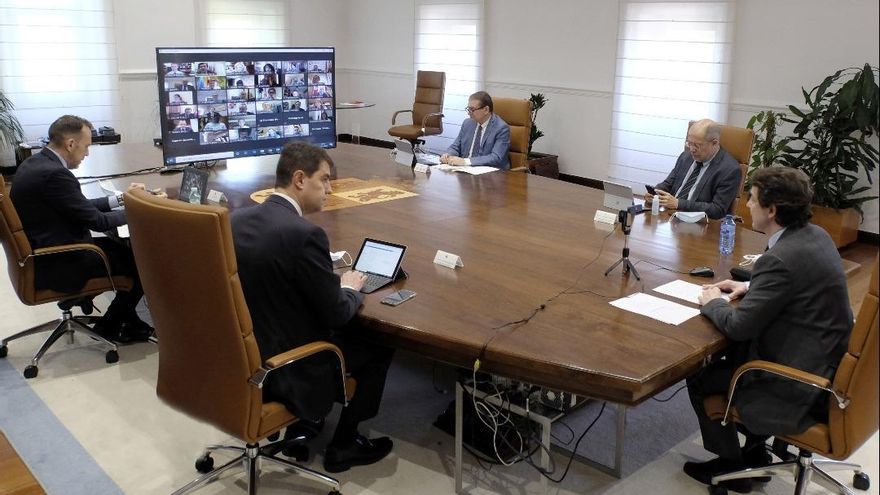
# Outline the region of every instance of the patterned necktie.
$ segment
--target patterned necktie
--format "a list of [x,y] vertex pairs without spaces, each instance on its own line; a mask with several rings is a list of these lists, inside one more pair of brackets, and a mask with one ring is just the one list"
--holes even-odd
[[483,128],[482,125],[478,124],[476,133],[469,157],[476,155],[480,156],[481,141]]
[[690,176],[689,175],[684,185],[676,197],[679,199],[687,199],[690,192],[696,182],[702,168],[704,162],[695,162],[696,165]]

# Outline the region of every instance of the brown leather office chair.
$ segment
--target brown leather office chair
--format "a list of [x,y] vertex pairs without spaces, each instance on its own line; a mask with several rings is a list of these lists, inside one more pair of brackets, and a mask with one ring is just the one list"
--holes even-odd
[[[243,468],[247,475],[248,493],[256,493],[259,475],[259,459],[331,485],[334,494],[340,488],[337,480],[275,456],[282,446],[278,442],[260,447],[259,442],[298,420],[280,402],[263,402],[262,386],[267,374],[276,369],[319,352],[333,352],[338,356],[344,377],[344,361],[340,350],[330,343],[317,342],[293,349],[263,361],[252,328],[252,323],[239,281],[228,210],[217,206],[192,204],[157,197],[140,190],[127,192],[125,201],[132,243],[144,290],[149,301],[159,345],[158,396],[170,406],[245,442],[245,447],[209,446],[205,455],[196,461],[196,469],[205,474],[173,493],[183,494],[214,481],[223,473],[234,468]],[[236,458],[214,469],[210,451],[229,450],[240,453]],[[347,399],[355,387],[353,380],[341,378]]]
[[510,143],[509,156],[511,171],[528,171],[528,149],[531,127],[531,101],[524,99],[497,97],[493,99],[494,112],[510,126]]
[[[94,316],[73,316],[72,309],[76,304],[90,309],[91,298],[104,292],[131,289],[133,282],[132,278],[119,276],[110,277],[110,265],[103,250],[93,244],[69,244],[33,250],[9,195],[9,190],[4,180],[0,176],[0,239],[6,256],[8,273],[14,289],[21,302],[29,306],[57,302],[62,312],[61,318],[25,330],[0,340],[0,358],[7,356],[9,342],[30,335],[51,330],[50,334],[40,347],[23,373],[25,378],[37,377],[39,361],[48,349],[63,335],[68,334],[72,342],[74,332],[80,332],[112,348],[105,353],[106,363],[118,362],[118,352],[116,344],[93,332],[90,326],[98,320]],[[64,293],[51,290],[35,289],[35,259],[39,256],[47,256],[72,251],[90,251],[101,257],[107,270],[107,276],[89,279],[77,293]]]
[[[412,109],[396,111],[392,117],[392,126],[387,132],[392,136],[408,140],[415,145],[422,137],[441,134],[443,130],[442,113],[446,80],[444,72],[424,71],[418,71],[417,76],[416,92]],[[412,113],[412,124],[396,125],[398,115],[404,113]]]
[[[774,363],[763,361],[752,361],[740,367],[732,378],[729,396],[733,397],[737,381],[741,375],[757,370],[761,370],[826,390],[829,394],[827,422],[817,424],[800,434],[776,437],[799,448],[798,460],[772,464],[765,468],[755,468],[713,477],[710,493],[717,495],[726,493],[726,489],[717,483],[731,479],[778,475],[784,473],[794,473],[796,481],[795,494],[804,495],[811,480],[831,491],[843,494],[851,493],[844,485],[827,474],[825,470],[854,470],[853,485],[862,490],[869,489],[870,481],[859,465],[839,461],[846,459],[878,430],[878,389],[880,378],[878,366],[878,265],[875,259],[869,290],[862,303],[851,334],[847,350],[840,362],[833,380]],[[723,394],[705,398],[704,407],[711,418],[738,421],[738,413]],[[813,460],[813,453],[835,460]]]

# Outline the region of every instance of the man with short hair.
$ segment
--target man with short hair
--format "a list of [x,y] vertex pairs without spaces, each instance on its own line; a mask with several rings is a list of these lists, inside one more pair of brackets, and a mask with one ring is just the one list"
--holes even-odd
[[[299,346],[318,341],[330,341],[343,350],[346,369],[358,382],[355,394],[340,416],[335,433],[325,452],[324,469],[330,472],[344,471],[353,466],[371,464],[382,459],[392,450],[392,440],[386,437],[371,440],[358,433],[358,423],[377,415],[393,350],[371,343],[358,334],[360,328],[350,323],[362,302],[363,296],[359,291],[366,279],[361,272],[349,271],[339,276],[334,273],[329,253],[329,242],[324,230],[303,218],[304,214],[319,212],[331,191],[330,179],[333,162],[324,149],[297,141],[284,147],[277,166],[275,192],[260,205],[237,210],[233,213],[231,223],[241,286],[253,320],[254,333],[264,359]],[[341,398],[341,377],[335,355],[320,353],[301,362],[285,366],[270,374],[264,390],[266,399],[282,402],[295,415],[320,428],[334,401]]]
[[[665,180],[655,186],[656,193],[660,198],[660,205],[671,210],[705,212],[709,218],[716,219],[723,217],[730,212],[741,184],[742,172],[737,161],[719,145],[720,126],[712,120],[704,119],[692,124],[687,133],[686,150],[681,153],[673,169]],[[653,200],[652,195],[648,194],[644,198],[649,205]]]
[[510,146],[510,130],[508,124],[493,112],[493,103],[490,95],[484,91],[479,91],[469,96],[467,111],[470,118],[463,122],[458,135],[445,154],[441,155],[440,162],[458,166],[489,166],[501,169],[511,169],[508,155]]
[[[114,209],[122,204],[122,194],[88,200],[82,193],[79,182],[70,169],[76,169],[89,153],[93,126],[87,119],[66,114],[53,122],[49,128],[49,144],[38,153],[30,157],[21,164],[12,183],[10,197],[19,215],[27,237],[33,249],[80,243],[98,245],[109,258],[112,274],[133,277],[134,285],[130,292],[118,291],[106,312],[94,327],[95,331],[104,337],[121,342],[146,341],[154,330],[138,317],[135,309],[143,294],[131,249],[106,237],[92,238],[90,231],[109,231],[126,223],[125,211]],[[103,261],[95,252],[75,251],[36,257],[36,288],[72,293],[81,289],[88,279],[108,275]],[[144,188],[143,184],[131,184],[130,188]]]
[[[746,436],[745,446],[741,449],[734,421],[725,426],[706,416],[702,400],[707,396],[727,393],[733,373],[744,362],[759,359],[781,364],[831,379],[845,350],[854,323],[841,259],[831,238],[823,229],[810,223],[812,191],[807,176],[800,170],[784,167],[771,167],[758,170],[753,177],[749,206],[754,229],[769,235],[767,250],[754,264],[750,282],[725,281],[705,286],[699,298],[702,312],[732,343],[723,359],[717,360],[688,380],[688,390],[700,423],[704,447],[720,457],[703,463],[689,462],[684,465],[684,472],[707,485],[713,475],[767,464],[770,460],[763,444],[769,436],[801,433],[825,417],[829,398],[826,392],[800,383],[764,373],[746,374],[739,380],[733,400]],[[724,481],[728,489],[743,493],[750,491],[752,479]],[[732,299],[743,298],[736,307],[720,297],[726,291]]]

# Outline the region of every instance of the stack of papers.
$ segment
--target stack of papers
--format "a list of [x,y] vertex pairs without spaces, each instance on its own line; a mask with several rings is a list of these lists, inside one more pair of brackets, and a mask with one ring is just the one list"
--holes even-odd
[[474,175],[480,175],[501,170],[497,168],[488,166],[455,166],[447,164],[442,164],[434,167],[435,169],[440,170],[456,172],[462,172]]
[[699,310],[643,293],[636,293],[626,297],[609,302],[613,306],[673,325],[678,325],[686,321],[691,318],[700,314]]
[[[699,296],[702,290],[702,286],[680,280],[676,280],[660,286],[652,290],[660,293],[690,302],[694,304],[699,304],[698,296]],[[729,301],[729,296],[726,294],[722,294],[722,298]]]

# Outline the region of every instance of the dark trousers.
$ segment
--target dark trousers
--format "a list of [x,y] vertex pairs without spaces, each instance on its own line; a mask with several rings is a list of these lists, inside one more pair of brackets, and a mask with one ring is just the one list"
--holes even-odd
[[333,441],[344,441],[353,437],[360,422],[375,417],[378,413],[385,385],[387,375],[394,353],[394,349],[377,344],[351,332],[341,332],[334,337],[333,341],[342,351],[345,358],[346,370],[357,382],[355,393],[340,415]]
[[728,358],[714,362],[687,380],[688,393],[699,422],[704,448],[722,458],[741,463],[743,459],[744,449],[740,447],[739,438],[737,434],[738,430],[746,436],[746,450],[766,441],[767,437],[755,435],[736,423],[731,419],[726,426],[722,425],[721,420],[713,420],[707,416],[703,403],[704,399],[709,396],[722,394],[726,395],[729,389],[730,382],[736,370],[742,363],[738,360]]
[[[48,289],[68,293],[74,293],[82,289],[89,279],[108,276],[106,266],[98,255],[92,252],[71,252],[37,258],[35,286],[39,289]],[[104,237],[93,238],[93,243],[104,251],[110,265],[111,274],[115,276],[127,276],[133,278],[133,287],[128,291],[117,291],[115,296],[104,316],[105,320],[119,323],[131,320],[136,314],[135,308],[144,294],[131,248],[122,242]]]

